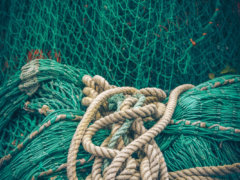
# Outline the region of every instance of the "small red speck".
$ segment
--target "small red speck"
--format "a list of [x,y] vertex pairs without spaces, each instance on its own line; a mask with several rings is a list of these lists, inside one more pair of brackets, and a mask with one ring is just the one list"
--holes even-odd
[[208,33],[203,33],[203,37],[204,36]]
[[5,67],[8,68],[9,66],[8,61],[5,61]]
[[28,57],[27,62],[31,61],[33,57],[33,50],[30,50],[28,53]]
[[156,33],[154,33],[155,36],[160,37],[160,35]]
[[210,21],[209,24],[210,24],[214,23]]
[[55,57],[58,63],[59,62],[60,63],[61,62],[60,53],[59,51],[58,54],[55,50]]
[[168,33],[168,28],[164,26],[160,25],[159,24],[160,29],[160,33],[162,31],[161,27],[163,27]]
[[38,57],[40,59],[44,59],[43,55],[43,51],[41,49],[40,54]]
[[132,25],[131,22],[126,23],[130,26]]
[[12,145],[16,145],[16,141],[15,139],[12,143]]
[[215,11],[219,11],[219,7],[218,9],[217,7]]
[[35,50],[34,52],[34,56],[35,55],[39,54],[39,50]]
[[85,8],[88,8],[88,4],[87,5],[86,3]]
[[196,44],[196,42],[191,39],[190,40],[193,46],[197,45]]
[[219,26],[219,24],[216,25]]

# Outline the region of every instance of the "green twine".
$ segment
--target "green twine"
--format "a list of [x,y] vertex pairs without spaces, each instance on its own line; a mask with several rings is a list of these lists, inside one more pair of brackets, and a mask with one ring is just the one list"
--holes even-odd
[[[129,143],[129,139],[127,135],[128,131],[129,133],[129,128],[130,128],[134,120],[135,119],[128,120],[130,119],[126,119],[126,120],[122,125],[112,137],[109,142],[108,147],[110,148],[114,148],[118,140],[122,135],[125,146]],[[136,104],[135,103],[134,108],[141,107],[146,99],[144,95],[140,94],[135,94],[133,97],[137,98],[138,100]],[[111,161],[106,159],[105,158],[103,165],[103,170],[109,165]],[[117,109],[118,112],[120,110],[121,105],[123,101],[121,101],[121,103],[118,103],[118,101],[115,102],[118,104]],[[118,100],[119,95],[114,95],[116,96],[112,99],[110,100]]]

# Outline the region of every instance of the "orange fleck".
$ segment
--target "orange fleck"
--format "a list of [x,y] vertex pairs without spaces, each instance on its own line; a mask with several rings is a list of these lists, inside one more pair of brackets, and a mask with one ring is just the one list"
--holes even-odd
[[193,46],[197,45],[196,44],[196,43],[193,39],[192,41],[192,37],[190,40]]
[[39,54],[39,50],[35,50],[34,52],[34,56],[35,55]]
[[59,176],[54,176],[50,178],[50,180],[54,180]]
[[40,50],[34,50],[36,51],[32,50],[30,52],[29,50],[28,57],[28,62],[34,59],[43,59],[44,58],[43,53],[43,51],[42,50],[38,51]]
[[210,21],[209,24],[210,24],[214,23]]
[[33,57],[33,50],[30,50],[28,53],[28,57],[27,62],[31,61]]
[[55,57],[58,63],[59,62],[60,63],[61,62],[60,53],[61,52],[57,53],[55,50]]
[[204,36],[208,33],[203,33],[203,37]]
[[12,145],[16,145],[16,141],[15,139],[12,143]]
[[199,90],[204,91],[202,90],[207,90],[207,87],[203,87]]
[[218,9],[217,7],[215,11],[219,11],[219,7]]
[[40,54],[38,57],[40,59],[44,58],[43,57],[43,51],[41,49]]

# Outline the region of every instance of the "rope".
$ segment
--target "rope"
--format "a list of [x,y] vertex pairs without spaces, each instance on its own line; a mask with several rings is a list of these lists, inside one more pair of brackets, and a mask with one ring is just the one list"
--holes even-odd
[[[228,174],[236,173],[240,172],[239,163],[231,165],[206,167],[199,167],[172,172],[168,172],[166,164],[162,153],[153,138],[160,134],[168,124],[172,123],[171,119],[175,108],[179,94],[195,86],[188,84],[179,86],[171,92],[167,105],[159,102],[166,98],[166,94],[162,90],[155,88],[146,88],[139,90],[129,87],[118,88],[110,85],[105,79],[99,76],[90,77],[84,75],[83,80],[86,86],[83,91],[87,97],[83,98],[83,105],[89,106],[72,139],[68,154],[67,173],[70,180],[77,179],[76,170],[76,160],[78,149],[81,143],[86,151],[90,153],[96,157],[92,169],[92,173],[85,179],[104,179],[108,180],[113,179],[141,179],[145,180],[150,179],[211,179],[218,179],[210,176],[224,176]],[[91,140],[98,130],[111,126],[112,130],[108,138],[103,142],[101,146],[96,146]],[[144,127],[143,122],[147,120],[159,120],[152,128],[148,130]],[[137,158],[132,157],[133,153],[137,153]],[[92,120],[93,124],[89,125]],[[140,98],[137,98],[137,93]]]
[[240,173],[240,163],[235,163],[231,165],[218,166],[200,167],[192,168],[179,171],[177,171],[169,173],[169,174],[172,179],[181,178],[187,176],[224,176],[230,174],[236,173]]
[[[175,178],[198,179],[214,179],[206,176],[212,175],[206,170],[202,173],[195,174],[194,168],[186,170],[173,172],[168,173],[165,161],[160,150],[153,139],[157,134],[161,133],[166,126],[171,122],[171,118],[175,108],[178,96],[183,92],[193,87],[192,85],[183,85],[176,88],[170,95],[168,103],[166,107],[156,101],[164,100],[166,96],[164,92],[155,88],[147,88],[139,90],[126,88],[116,88],[108,84],[106,80],[99,76],[92,78],[89,76],[84,76],[83,81],[88,87],[84,88],[83,92],[88,96],[88,98],[92,97],[90,106],[87,111],[82,120],[86,122],[85,127],[82,127],[82,131],[76,131],[72,140],[69,151],[69,155],[73,149],[77,150],[79,146],[73,147],[77,143],[82,143],[85,150],[94,155],[97,156],[92,167],[92,174],[86,179],[127,179],[131,178],[154,179],[161,177],[161,179]],[[120,93],[124,93],[126,99],[117,105],[119,111],[102,116],[101,106],[105,106],[106,111],[106,99]],[[113,125],[111,134],[108,138],[108,144],[105,140],[106,145],[98,147],[93,144],[91,140],[94,134],[100,129],[108,126]],[[124,134],[118,132],[124,129],[124,133],[130,127],[129,124],[133,124],[131,128],[135,133],[134,138],[131,143],[127,145],[120,136]],[[141,93],[146,96],[145,102],[141,104],[145,106],[136,108],[137,101],[130,96],[137,93]],[[75,166],[73,159],[68,158],[68,167],[67,167],[69,179],[76,179],[76,172],[71,168]],[[163,114],[163,117],[150,129],[147,131],[143,125],[143,119],[159,119]],[[112,159],[110,166],[105,168],[102,176],[101,174],[104,158]],[[139,151],[139,156],[143,156],[137,160],[131,157],[134,152],[138,151],[143,147],[143,152]],[[94,119],[94,112],[100,114],[99,118],[95,118],[95,122],[88,128],[90,121]],[[117,149],[112,149],[116,144],[117,141],[119,143]],[[128,108],[124,109],[119,106],[125,107],[123,106],[128,103]],[[159,111],[160,107],[165,111]],[[128,119],[134,119],[133,123]],[[225,170],[223,174],[219,173],[218,175],[226,174]],[[76,136],[80,137],[81,140],[77,139]],[[215,168],[221,170],[220,166]],[[145,153],[146,157],[141,154]],[[98,97],[97,93],[101,93]],[[209,169],[209,167],[205,167],[205,169]],[[139,168],[139,172],[135,170]],[[118,173],[120,169],[122,171]]]
[[[176,105],[178,95],[182,92],[193,87],[192,85],[184,85],[175,89],[171,94],[169,100],[164,116],[159,120],[157,124],[156,124],[149,130],[136,139],[132,142],[119,153],[117,155],[113,160],[112,164],[111,164],[107,173],[106,174],[106,179],[115,179],[116,175],[120,168],[122,164],[123,163],[124,163],[126,159],[130,157],[132,153],[136,151],[152,140],[155,136],[162,132],[169,122],[170,121]],[[164,168],[161,178],[162,179],[167,179],[168,176],[166,168]],[[148,150],[148,154],[149,152],[151,150]]]
[[[123,93],[129,95],[133,95],[137,93],[141,93],[146,96],[151,96],[155,97],[155,100],[163,100],[166,96],[163,91],[155,88],[146,88],[141,90],[137,90],[129,87],[108,89],[111,87],[103,78],[96,76],[91,79],[90,76],[83,76],[83,82],[91,88],[93,88],[97,91],[102,93],[94,99],[87,110],[74,135],[70,147],[68,157],[68,165],[67,170],[69,179],[77,179],[76,172],[76,156],[81,141],[85,150],[96,156],[113,159],[113,161],[109,167],[105,171],[106,179],[114,179],[122,164],[126,161],[126,168],[120,173],[116,179],[124,178],[128,172],[127,176],[136,177],[144,176],[144,180],[151,178],[156,179],[160,173],[162,178],[166,179],[168,176],[166,165],[162,153],[154,141],[154,137],[162,131],[170,121],[176,105],[178,95],[182,92],[193,87],[192,85],[184,85],[177,88],[171,93],[167,107],[163,116],[156,125],[147,131],[141,122],[143,118],[151,117],[155,119],[160,117],[158,113],[158,106],[151,101],[147,100],[152,104],[145,104],[145,106],[141,107],[123,110],[108,115],[95,121],[87,130],[89,124],[93,119],[96,112],[99,112],[100,106],[110,97],[116,94]],[[121,150],[121,151],[104,147],[96,147],[91,141],[92,136],[101,128],[120,121],[124,121],[126,119],[134,119],[133,129],[138,133],[137,138]],[[147,156],[139,163],[134,159],[130,157],[132,153],[143,147],[144,145],[144,152]],[[97,168],[97,172],[101,172],[102,160],[98,158],[94,163],[93,170]],[[89,88],[83,91],[90,96]],[[99,177],[99,173],[95,173],[93,179]],[[136,172],[136,167],[140,166],[140,172]],[[150,165],[146,168],[146,164]],[[129,172],[133,172],[130,175]],[[150,142],[147,146],[146,144]]]
[[[129,129],[133,122],[133,120],[131,120],[127,119],[122,125],[116,132],[117,133],[114,133],[112,132],[113,135],[108,145],[109,148],[114,148],[120,137],[123,136],[123,141],[125,145],[129,143],[129,139],[126,135]],[[135,105],[133,106],[136,107],[140,107],[144,102],[146,98],[145,97],[145,96],[137,94],[138,98],[139,98]],[[104,167],[106,167],[110,162],[105,159],[104,162]],[[118,109],[121,109],[119,108],[122,103],[121,102],[118,106]]]
[[68,159],[67,163],[68,163],[67,171],[69,179],[77,179],[76,174],[76,161],[78,150],[79,147],[85,132],[89,124],[92,120],[98,109],[102,103],[103,101],[107,100],[107,98],[115,94],[123,93],[127,93],[132,94],[138,91],[134,88],[128,87],[123,87],[125,88],[121,88],[111,89],[102,93],[98,96],[96,98],[90,105],[88,109],[84,115],[82,120],[79,124],[75,132],[72,140],[70,146],[68,154]]

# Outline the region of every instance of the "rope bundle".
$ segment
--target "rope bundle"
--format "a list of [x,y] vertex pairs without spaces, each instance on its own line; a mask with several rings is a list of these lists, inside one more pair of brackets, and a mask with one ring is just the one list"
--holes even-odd
[[[69,179],[77,179],[76,172],[76,160],[78,149],[81,143],[86,151],[96,156],[92,169],[92,173],[86,178],[89,179],[153,179],[175,179],[183,177],[187,179],[213,179],[207,176],[225,175],[234,172],[240,172],[240,167],[238,163],[231,166],[208,167],[198,168],[194,168],[168,173],[165,161],[162,152],[154,140],[154,137],[163,131],[165,127],[169,124],[175,108],[178,96],[183,92],[195,86],[188,84],[177,87],[171,93],[167,105],[159,103],[166,98],[166,94],[162,90],[154,88],[147,88],[139,90],[129,87],[116,88],[115,86],[111,86],[105,79],[99,76],[91,77],[87,75],[83,77],[83,82],[86,86],[83,91],[87,97],[82,99],[82,104],[89,107],[78,126],[71,143],[68,156],[68,165],[67,170]],[[101,146],[93,145],[92,138],[98,130],[108,126],[112,127],[111,133],[109,137],[105,139]],[[159,120],[151,129],[147,130],[142,123],[147,120]],[[118,112],[114,112],[106,105],[111,103],[111,97],[113,100],[115,95]],[[137,158],[133,158],[133,153],[137,153]],[[91,121],[95,122],[89,126]],[[112,161],[110,165],[109,159]]]

